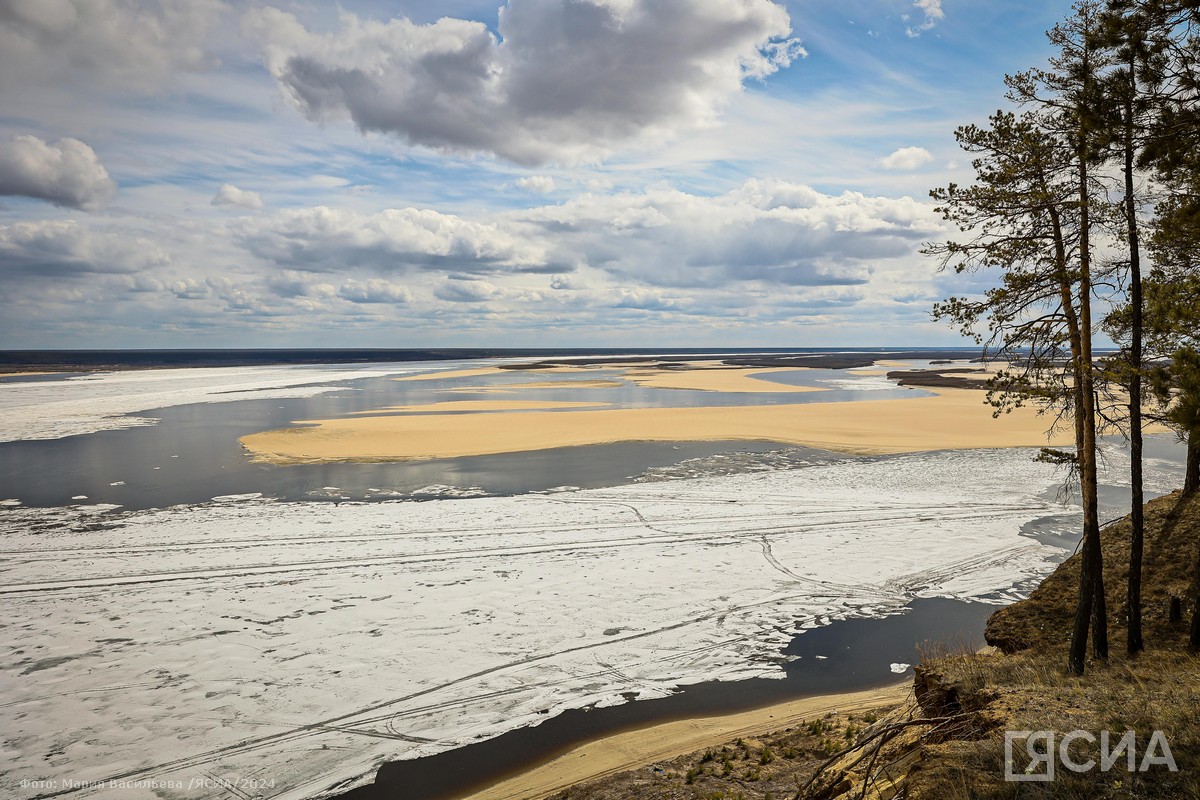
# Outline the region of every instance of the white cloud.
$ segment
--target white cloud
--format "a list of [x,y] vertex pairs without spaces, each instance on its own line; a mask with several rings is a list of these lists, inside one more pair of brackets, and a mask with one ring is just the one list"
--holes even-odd
[[797,40],[789,38],[791,21],[783,7],[770,0],[697,0],[665,3],[642,0],[510,0],[500,13],[498,39],[483,23],[447,18],[423,26],[402,18],[380,23],[343,13],[339,32],[328,34],[310,32],[294,15],[270,7],[249,12],[244,26],[263,42],[267,66],[291,104],[314,122],[350,118],[360,130],[392,133],[408,143],[459,153],[489,153],[525,165],[596,160],[623,145],[660,141],[712,122],[748,78],[765,78],[804,53]]
[[252,253],[279,266],[306,271],[329,272],[365,267],[383,272],[401,272],[413,269],[440,269],[450,271],[540,271],[547,267],[544,250],[490,223],[480,223],[426,209],[391,209],[371,215],[323,206],[309,209],[287,210],[267,218],[240,221],[235,229],[236,238]]
[[20,135],[0,144],[0,195],[25,196],[49,201],[57,205],[88,210],[96,210],[104,206],[113,196],[116,186],[90,146],[76,139],[65,138],[52,145],[34,136]]
[[256,192],[242,189],[227,183],[222,185],[211,201],[212,206],[237,206],[252,210],[259,210],[263,208],[263,202],[261,196]]
[[449,302],[480,303],[495,299],[502,295],[502,291],[490,282],[478,280],[448,280],[435,290],[435,297]]
[[210,64],[204,50],[204,38],[226,6],[221,0],[1,0],[0,5],[0,86],[11,87],[58,85],[65,79],[149,90],[161,84],[173,71],[201,69]]
[[930,203],[855,193],[827,194],[804,185],[777,181],[752,181],[715,197],[659,187],[639,192],[588,194],[531,209],[451,214],[413,207],[372,213],[317,207],[235,217],[93,216],[84,221],[24,223],[0,229],[0,274],[12,289],[0,294],[0,329],[19,339],[31,324],[44,331],[65,314],[112,329],[160,331],[173,343],[187,335],[229,337],[234,332],[303,337],[316,328],[352,345],[364,330],[379,338],[390,325],[402,324],[433,342],[451,336],[466,346],[496,336],[511,344],[531,342],[537,331],[570,330],[585,336],[618,337],[635,329],[649,334],[670,319],[675,343],[720,328],[744,328],[747,346],[774,326],[835,325],[854,318],[926,320],[927,301],[899,308],[893,297],[930,298],[930,267],[916,252],[922,242],[942,236],[942,223]]
[[923,13],[923,21],[915,26],[908,26],[905,33],[911,38],[917,38],[924,32],[932,29],[945,15],[941,7],[942,0],[916,0],[912,5]]
[[408,304],[412,299],[412,293],[406,288],[382,279],[372,279],[361,281],[351,279],[343,283],[338,291],[338,296],[353,303],[366,304],[382,303],[395,304]]
[[540,194],[549,194],[555,190],[555,182],[552,177],[543,175],[536,175],[519,178],[515,183],[519,187],[530,192]]
[[889,170],[906,171],[910,172],[918,169],[933,160],[932,154],[924,148],[912,146],[900,148],[876,162],[879,166]]
[[0,226],[0,277],[36,276],[41,277],[67,276],[85,273],[131,273],[168,264],[170,259],[166,252],[147,239],[118,232],[99,231],[72,221],[19,222],[10,226]]
[[849,191],[833,197],[800,184],[752,180],[732,192],[711,198],[669,189],[655,189],[642,194],[584,195],[562,204],[521,212],[514,217],[541,229],[547,247],[561,262],[592,266],[625,280],[646,285],[684,287],[715,287],[754,282],[778,286],[832,286],[865,284],[878,263],[913,254],[919,242],[939,233],[941,224],[929,205],[906,198],[872,197]]
[[324,174],[311,176],[307,181],[311,184],[323,188],[338,188],[348,186],[350,181],[342,177]]
[[285,297],[307,295],[308,280],[301,273],[353,273],[365,270],[378,276],[426,273],[454,278],[437,296],[478,301],[480,291],[463,289],[464,277],[496,279],[523,274],[548,273],[550,289],[579,290],[587,284],[577,273],[590,270],[628,286],[710,288],[737,285],[820,287],[865,285],[878,265],[913,255],[920,243],[940,234],[942,224],[930,205],[907,198],[872,197],[852,191],[830,196],[807,186],[778,181],[749,181],[737,190],[718,196],[704,196],[663,188],[638,193],[584,194],[559,204],[470,218],[423,209],[396,209],[370,214],[322,207],[282,211],[271,216],[239,219],[230,226],[234,241],[274,267],[299,271],[272,278],[275,293]]

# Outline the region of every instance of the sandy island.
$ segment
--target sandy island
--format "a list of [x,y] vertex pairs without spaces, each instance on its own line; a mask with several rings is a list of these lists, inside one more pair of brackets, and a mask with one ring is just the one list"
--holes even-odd
[[[255,461],[283,464],[340,461],[402,461],[530,451],[625,441],[769,441],[860,454],[877,454],[952,449],[1047,445],[1051,418],[1027,407],[993,419],[982,390],[938,389],[936,396],[905,399],[757,406],[617,409],[569,411],[529,411],[501,417],[491,413],[430,413],[400,416],[359,416],[354,418],[304,421],[305,426],[247,435],[240,440]],[[1048,439],[1050,444],[1071,445],[1074,439],[1070,430],[1060,430]],[[433,404],[428,410],[452,409],[455,405]]]
[[629,369],[623,376],[628,380],[639,385],[652,388],[742,393],[783,392],[791,393],[825,391],[822,387],[793,386],[758,377],[766,374],[793,371],[797,368],[702,367],[695,369],[682,370],[676,369]]
[[794,726],[832,712],[852,713],[901,704],[911,696],[912,684],[911,680],[891,686],[859,692],[805,698],[737,714],[680,720],[614,734],[579,746],[541,765],[467,796],[462,800],[531,800],[543,798],[579,783],[673,758],[706,748],[719,746],[739,737],[746,737]]
[[[793,386],[764,379],[760,375],[800,370],[805,368],[778,367],[770,368],[752,368],[729,366],[716,362],[684,362],[679,366],[664,368],[642,365],[626,367],[589,364],[574,366],[561,365],[536,369],[537,375],[575,375],[602,369],[617,372],[614,380],[549,381],[456,387],[450,391],[508,392],[528,388],[613,388],[621,386],[624,381],[651,388],[744,393],[825,391],[820,387]],[[513,376],[530,373],[514,368],[489,367],[404,376],[394,379],[403,382],[488,376],[502,374]]]

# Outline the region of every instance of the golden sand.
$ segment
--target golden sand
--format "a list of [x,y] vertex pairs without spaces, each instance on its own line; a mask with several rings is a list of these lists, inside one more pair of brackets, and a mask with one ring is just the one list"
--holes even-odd
[[604,402],[573,401],[501,400],[477,401],[465,401],[450,401],[426,404],[394,406],[359,412],[351,412],[354,416],[408,414],[517,411],[580,408],[594,408],[611,405]]
[[716,747],[740,737],[747,737],[798,725],[804,721],[822,717],[832,712],[853,713],[904,703],[911,694],[911,680],[880,689],[807,698],[731,715],[683,720],[650,726],[609,736],[578,746],[548,762],[468,796],[462,800],[535,800],[546,797],[576,784],[673,758],[707,748]]
[[764,374],[785,372],[797,368],[760,368],[713,367],[686,370],[670,369],[628,370],[624,376],[639,385],[652,388],[744,393],[781,392],[797,393],[801,392],[824,391],[821,387],[792,386],[757,377]]
[[309,427],[263,432],[240,439],[254,460],[275,463],[303,463],[337,461],[401,461],[529,451],[623,441],[766,441],[809,446],[851,453],[874,454],[954,449],[1072,444],[1071,432],[1063,429],[1047,439],[1050,418],[1025,407],[994,420],[980,390],[938,389],[935,396],[902,399],[761,406],[610,409],[563,412],[529,411],[505,419],[502,425],[490,414],[429,414],[306,421]]
[[28,372],[16,372],[0,373],[0,378],[24,377],[33,376],[39,376],[55,374],[55,372],[41,371],[32,371]]

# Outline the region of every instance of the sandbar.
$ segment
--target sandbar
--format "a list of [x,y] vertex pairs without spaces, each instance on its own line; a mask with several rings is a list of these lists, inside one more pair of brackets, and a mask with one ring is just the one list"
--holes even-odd
[[594,401],[549,401],[527,400],[496,400],[478,401],[462,400],[424,404],[393,406],[358,412],[351,412],[354,416],[371,415],[442,413],[521,411],[603,407],[611,404]]
[[576,784],[673,758],[707,748],[720,746],[735,739],[795,726],[831,713],[854,713],[896,705],[907,701],[911,697],[912,680],[882,688],[857,692],[804,698],[736,714],[681,720],[636,729],[600,738],[576,747],[545,763],[467,796],[464,800],[532,800],[546,797]]
[[[678,367],[662,368],[649,365],[622,367],[591,364],[561,365],[536,369],[537,374],[571,375],[603,369],[619,370],[617,378],[649,388],[742,393],[783,392],[791,393],[825,391],[822,387],[793,386],[772,381],[758,376],[801,369],[794,367],[752,368],[729,366],[718,361],[706,362],[686,362]],[[623,384],[618,379],[596,380],[581,381],[506,382],[477,387],[454,387],[458,391],[510,392],[526,388],[614,388]],[[527,375],[527,371],[515,368],[503,369],[490,367],[399,377],[398,381],[415,381],[503,374],[512,376]]]
[[1072,431],[1063,426],[1047,436],[1053,418],[1027,406],[993,419],[983,391],[969,389],[938,389],[936,395],[916,398],[759,406],[612,409],[569,411],[527,411],[512,417],[513,424],[497,425],[495,416],[484,414],[421,414],[304,421],[309,427],[284,429],[248,435],[239,440],[255,461],[280,464],[355,461],[377,462],[450,458],[631,441],[768,441],[859,454],[880,454],[937,450],[1074,444]]
[[688,370],[667,369],[631,370],[626,372],[627,379],[639,385],[652,388],[741,393],[784,392],[793,393],[819,391],[827,391],[822,387],[810,387],[789,385],[758,377],[764,374],[792,371],[799,368],[771,368],[702,367]]

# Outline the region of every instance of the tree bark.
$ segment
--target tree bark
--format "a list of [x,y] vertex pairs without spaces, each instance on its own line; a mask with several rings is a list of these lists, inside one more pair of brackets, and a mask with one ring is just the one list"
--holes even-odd
[[1189,433],[1183,494],[1188,495],[1193,494],[1200,490],[1200,430]]
[[[1091,622],[1093,655],[1102,661],[1108,658],[1108,639],[1106,609],[1104,601],[1103,566],[1099,528],[1096,443],[1096,409],[1091,335],[1091,284],[1086,199],[1081,199],[1081,260],[1080,297],[1081,361],[1079,375],[1081,384],[1083,449],[1078,453],[1084,524],[1084,568],[1081,572],[1081,592],[1093,595],[1085,604],[1082,597],[1077,614],[1076,631]],[[1087,161],[1081,158],[1080,174],[1081,194],[1087,193]]]
[[1131,521],[1130,562],[1127,590],[1128,625],[1127,630],[1127,653],[1132,657],[1144,650],[1141,588],[1144,545],[1144,507],[1142,405],[1143,317],[1142,281],[1140,259],[1140,246],[1134,183],[1134,93],[1137,87],[1135,51],[1130,46],[1129,77],[1124,112],[1125,116],[1124,165],[1126,222],[1129,242],[1131,325],[1129,397],[1129,422],[1131,457]]

